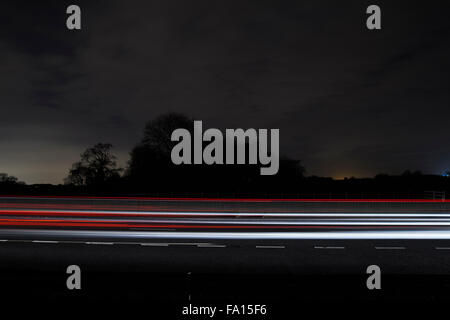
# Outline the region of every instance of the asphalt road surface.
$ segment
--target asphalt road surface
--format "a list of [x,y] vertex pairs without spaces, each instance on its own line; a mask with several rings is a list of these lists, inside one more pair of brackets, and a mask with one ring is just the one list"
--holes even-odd
[[[162,311],[169,304],[172,318],[179,316],[179,307],[188,302],[220,304],[227,302],[272,304],[275,313],[295,311],[301,301],[310,307],[316,303],[345,301],[386,302],[409,300],[450,301],[450,201],[378,200],[255,200],[185,199],[4,197],[0,199],[0,286],[7,291],[9,299],[64,301],[150,301]],[[83,269],[83,293],[69,292],[65,286],[67,265],[77,264]],[[383,287],[377,293],[366,288],[366,267],[375,264],[383,271]]]

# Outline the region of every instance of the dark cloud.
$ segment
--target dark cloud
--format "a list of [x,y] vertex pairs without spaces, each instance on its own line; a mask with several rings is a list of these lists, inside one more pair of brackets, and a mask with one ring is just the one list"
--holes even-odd
[[82,7],[83,29],[77,33],[65,29],[65,10],[70,1],[7,1],[2,2],[0,37],[1,107],[0,145],[3,155],[0,159],[0,169],[30,182],[61,182],[70,165],[86,147],[100,141],[114,143],[122,165],[127,161],[129,149],[140,139],[146,121],[168,111],[181,112],[205,122],[206,127],[253,127],[280,128],[282,153],[303,159],[309,174],[342,176],[372,175],[381,172],[397,172],[413,168],[436,173],[447,168],[450,155],[446,150],[450,135],[447,123],[449,117],[450,33],[447,16],[450,5],[445,1],[378,1],[383,13],[383,30],[370,33],[365,27],[365,10],[370,1],[269,1],[263,0],[217,1],[76,1]]

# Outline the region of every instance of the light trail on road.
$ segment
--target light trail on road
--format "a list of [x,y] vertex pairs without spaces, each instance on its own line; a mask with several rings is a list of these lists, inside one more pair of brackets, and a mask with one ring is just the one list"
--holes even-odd
[[20,229],[0,229],[0,237],[13,237],[22,236],[27,238],[52,239],[83,239],[86,241],[94,239],[111,240],[135,240],[139,239],[143,240],[152,239],[177,240],[181,239],[204,240],[450,240],[450,232],[445,230],[429,231],[406,231],[402,232],[396,231],[366,231],[358,232],[354,231],[334,232],[166,232],[150,231],[146,232],[132,231],[108,231],[98,230],[94,231],[82,230]]
[[92,236],[94,240],[112,236],[175,239],[258,239],[434,239],[450,239],[450,202],[431,200],[346,200],[278,199],[228,199],[134,198],[46,197],[10,197],[0,197],[0,235],[5,236],[33,235],[61,237],[65,235],[85,237]]

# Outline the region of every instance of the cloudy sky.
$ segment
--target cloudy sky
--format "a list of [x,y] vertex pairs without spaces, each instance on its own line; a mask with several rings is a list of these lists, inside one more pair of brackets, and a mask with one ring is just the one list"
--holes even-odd
[[[450,28],[448,23],[449,1],[375,1],[382,9],[382,31],[370,31],[365,28],[366,8],[373,1],[283,1],[246,0],[76,1],[36,1],[4,0],[0,15],[0,111],[0,172],[7,172],[29,183],[61,183],[70,166],[85,148],[99,142],[112,142],[122,165],[126,163],[130,149],[140,140],[145,122],[165,112],[181,112],[204,122],[204,127],[235,128],[280,128],[281,153],[302,160],[309,175],[343,176],[370,176],[380,172],[399,173],[406,169],[417,169],[431,173],[440,173],[450,168]],[[82,9],[82,31],[66,30],[66,6],[77,3]]]

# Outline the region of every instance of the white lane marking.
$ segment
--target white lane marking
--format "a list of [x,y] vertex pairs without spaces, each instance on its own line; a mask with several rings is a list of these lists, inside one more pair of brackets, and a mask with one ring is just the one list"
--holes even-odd
[[206,247],[211,246],[215,246],[215,244],[209,243],[194,243],[190,242],[182,243],[172,242],[174,243],[140,243],[140,245],[149,246],[197,246]]
[[224,248],[227,246],[225,245],[206,244],[198,244],[197,247],[200,248]]
[[75,244],[98,245],[129,245],[152,246],[157,247],[180,246],[185,246],[206,247],[226,247],[226,245],[217,245],[210,243],[150,243],[128,242],[96,242],[74,241],[57,241],[35,240],[16,240],[0,239],[0,242],[11,242],[34,243],[48,243],[71,244]]
[[46,241],[42,240],[34,240],[30,242],[35,243],[51,243],[56,244],[60,242],[58,241],[50,241],[44,240]]
[[381,247],[375,246],[375,249],[380,250],[404,250],[407,248],[405,247]]
[[141,246],[145,246],[160,247],[167,247],[170,245],[167,243],[140,243]]
[[114,243],[112,242],[85,242],[85,244],[90,245],[114,245]]
[[284,249],[287,247],[283,246],[261,246],[263,245],[259,246],[257,244],[256,248],[261,249]]
[[317,249],[321,249],[340,250],[345,249],[345,247],[329,246],[316,246],[313,248]]
[[185,243],[170,243],[171,246],[191,246],[208,245],[213,245],[210,243],[196,243],[189,242]]
[[72,241],[66,240],[68,241],[62,240],[64,241],[59,241],[60,244],[85,244],[85,242],[83,241]]
[[450,247],[435,247],[436,250],[450,250]]

